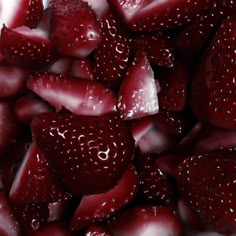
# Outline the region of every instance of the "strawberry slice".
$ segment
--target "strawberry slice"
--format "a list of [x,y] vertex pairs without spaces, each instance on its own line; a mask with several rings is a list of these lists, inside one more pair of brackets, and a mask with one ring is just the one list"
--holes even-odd
[[234,195],[236,192],[236,188],[235,175],[236,167],[235,150],[223,150],[215,152],[209,153],[202,155],[189,156],[179,167],[177,173],[177,179],[179,190],[183,198],[201,218],[206,225],[214,230],[224,234],[229,235],[236,232],[236,213],[235,209],[236,205],[236,199]]
[[162,71],[158,78],[161,88],[160,92],[158,93],[160,109],[161,108],[165,110],[176,111],[181,111],[185,108],[187,101],[187,95],[190,76],[190,69],[187,63],[186,63],[182,61],[178,61],[174,69],[166,69]]
[[152,115],[158,113],[159,109],[156,84],[155,83],[154,74],[147,58],[147,56],[143,55],[137,55],[133,62],[131,67],[128,70],[119,90],[118,100],[118,104],[117,106],[120,112],[123,119],[127,120],[140,118],[148,115]]
[[151,206],[147,205],[147,206],[131,208],[121,213],[114,218],[109,224],[109,229],[113,235],[125,236],[132,235],[138,236],[147,235],[166,235],[179,236],[183,235],[183,228],[181,223],[176,214],[169,209],[165,207],[161,206]]
[[47,67],[47,72],[53,73],[55,74],[59,74],[68,75],[71,69],[71,64],[72,66],[73,59],[68,57],[63,57],[56,60],[53,64],[52,63],[48,69]]
[[99,22],[98,21],[95,13],[92,9],[88,4],[88,3],[81,0],[72,0],[68,1],[62,0],[50,0],[51,8],[51,30],[50,35],[52,42],[59,54],[71,56],[84,58],[88,56],[97,46],[101,42]]
[[22,94],[26,89],[26,79],[28,75],[28,72],[25,70],[10,66],[0,66],[0,98],[10,98],[18,96]]
[[111,236],[111,235],[104,226],[99,225],[95,224],[94,224],[90,226],[86,231],[84,235],[85,236]]
[[133,30],[145,32],[150,31],[154,31],[171,29],[179,27],[187,23],[193,19],[199,13],[212,7],[215,2],[214,0],[197,0],[193,1],[185,0],[177,0],[173,1],[165,0],[160,1],[152,0],[142,0],[138,1],[122,0],[108,0],[113,7],[123,18],[129,25]]
[[58,110],[60,110],[64,107],[72,112],[77,115],[90,115],[92,116],[101,115],[114,112],[116,108],[117,99],[115,94],[110,90],[104,86],[96,82],[91,81],[83,79],[74,78],[70,78],[65,76],[53,74],[39,74],[33,75],[31,79],[28,82],[28,88],[37,94],[41,97],[48,102]]
[[114,88],[118,88],[122,81],[129,63],[131,54],[131,40],[128,34],[126,29],[114,13],[109,11],[104,14],[101,20],[102,41],[99,45],[95,51],[94,58],[94,79],[100,82],[109,87]]
[[44,113],[35,118],[31,126],[34,139],[39,147],[45,155],[45,156],[54,168],[57,174],[68,190],[77,195],[84,195],[101,193],[115,186],[132,160],[134,153],[134,141],[131,133],[125,122],[116,113],[102,116],[77,116],[67,113],[58,114],[54,113]]
[[134,51],[142,50],[146,52],[147,55],[150,62],[158,66],[169,67],[173,67],[175,62],[175,55],[174,50],[171,44],[170,45],[169,37],[166,35],[160,32],[153,34],[143,34],[136,36],[132,46]]
[[5,236],[19,236],[21,235],[20,231],[20,227],[13,214],[12,210],[10,206],[6,195],[2,192],[0,192],[0,206],[1,204],[0,213],[0,235]]
[[120,181],[117,186],[107,192],[95,195],[83,196],[81,201],[71,220],[71,226],[72,230],[79,230],[84,228],[92,223],[104,220],[108,218],[124,207],[128,203],[130,202],[135,195],[137,191],[138,184],[138,180],[136,172],[134,168],[130,167],[123,175]]
[[38,24],[42,15],[43,11],[43,4],[42,0],[19,0],[16,5],[16,3],[14,0],[10,0],[6,1],[5,0],[1,0],[0,3],[1,14],[0,17],[0,25],[6,24],[7,26],[11,28],[15,28],[21,26],[27,26],[31,28],[35,28]]
[[234,46],[235,38],[236,34],[234,30],[236,26],[236,19],[233,17],[229,17],[223,21],[213,40],[204,54],[194,74],[193,84],[191,96],[191,106],[194,112],[199,119],[214,126],[230,129],[236,129],[236,121],[235,117],[236,113],[235,98],[235,93],[236,89],[235,78],[236,69],[234,61],[236,60],[236,56]]
[[71,236],[73,235],[66,226],[66,225],[58,223],[54,223],[46,225],[33,233],[32,236]]
[[195,59],[206,45],[207,45],[208,41],[215,32],[215,31],[220,23],[220,21],[222,17],[222,12],[220,12],[219,6],[215,6],[214,8],[209,11],[204,12],[199,15],[182,31],[177,36],[173,41],[175,48],[182,58],[183,57],[187,61]]
[[108,0],[98,0],[100,1],[94,0],[84,0],[84,2],[87,2],[91,7],[99,18],[102,17],[105,12],[109,9],[109,5],[107,1]]
[[33,143],[26,154],[17,173],[13,183],[9,195],[12,202],[19,204],[42,203],[47,203],[65,200],[71,197],[68,193],[64,192],[53,175],[51,173],[48,166],[48,163],[44,156],[34,143]]
[[21,123],[29,125],[33,119],[33,118],[39,114],[52,111],[53,109],[48,104],[37,97],[31,94],[27,94],[23,96],[16,100],[14,107],[15,113],[17,118]]
[[42,31],[36,29],[32,30],[25,26],[14,29],[7,28],[6,26],[3,26],[1,33],[1,38],[0,45],[2,53],[6,61],[11,64],[28,68],[39,68],[50,64],[54,60],[55,54],[54,56],[52,45],[48,38],[44,35]]
[[138,157],[136,159],[136,164],[139,180],[140,185],[139,192],[142,196],[144,200],[155,203],[160,203],[165,205],[169,203],[171,203],[176,206],[176,199],[175,195],[177,195],[175,189],[172,179],[161,171],[157,166],[155,162],[158,157],[158,155],[154,153],[150,153],[144,154],[139,153]]

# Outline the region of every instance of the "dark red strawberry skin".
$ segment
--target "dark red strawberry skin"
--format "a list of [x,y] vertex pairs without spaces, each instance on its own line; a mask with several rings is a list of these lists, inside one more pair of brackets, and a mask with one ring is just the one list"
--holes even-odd
[[34,139],[41,150],[67,189],[77,195],[86,194],[84,195],[99,193],[103,192],[115,186],[117,182],[131,162],[134,154],[134,141],[131,133],[126,124],[116,113],[97,117],[89,116],[77,116],[67,113],[58,114],[54,113],[44,113],[34,119],[31,126]]
[[207,227],[224,234],[229,235],[236,232],[236,211],[235,213],[236,201],[235,197],[236,189],[235,177],[236,165],[235,150],[223,150],[200,155],[191,156],[184,161],[179,167],[177,173],[177,181],[180,192],[183,198],[201,218]]
[[85,236],[111,236],[111,235],[108,231],[104,226],[96,225],[98,224],[94,224],[90,226],[86,231],[84,235]]
[[236,56],[234,46],[236,35],[234,29],[236,26],[236,19],[229,17],[223,21],[213,40],[204,54],[194,73],[194,75],[191,97],[191,106],[193,111],[198,118],[203,121],[214,126],[230,129],[236,129],[236,111],[235,96],[236,88],[235,77],[236,69],[235,64]]

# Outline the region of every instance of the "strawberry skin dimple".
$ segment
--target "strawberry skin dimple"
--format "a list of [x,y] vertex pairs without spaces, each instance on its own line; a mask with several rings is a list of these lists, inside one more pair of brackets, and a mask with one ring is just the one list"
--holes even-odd
[[124,172],[128,167],[132,160],[134,152],[134,141],[131,133],[125,122],[116,113],[102,116],[77,116],[67,113],[58,114],[54,113],[44,113],[35,118],[31,126],[34,139],[41,150],[55,171],[56,175],[60,178],[68,190],[77,195],[84,195],[100,193],[108,190],[116,185]]

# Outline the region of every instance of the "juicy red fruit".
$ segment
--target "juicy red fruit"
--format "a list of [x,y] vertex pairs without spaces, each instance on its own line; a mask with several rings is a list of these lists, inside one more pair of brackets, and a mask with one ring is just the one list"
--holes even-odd
[[102,116],[77,116],[67,113],[58,114],[54,113],[44,113],[35,118],[31,126],[34,139],[41,150],[67,189],[77,195],[84,195],[99,193],[103,192],[115,186],[121,177],[125,170],[132,160],[134,152],[134,141],[131,133],[126,124],[116,113]]

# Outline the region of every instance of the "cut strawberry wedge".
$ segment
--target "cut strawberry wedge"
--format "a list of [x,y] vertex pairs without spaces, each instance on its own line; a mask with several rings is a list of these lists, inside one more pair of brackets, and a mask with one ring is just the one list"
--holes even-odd
[[126,236],[133,235],[137,236],[150,235],[162,235],[183,236],[183,227],[177,215],[169,209],[165,207],[161,206],[151,206],[147,205],[147,206],[132,208],[125,211],[121,213],[114,218],[109,224],[109,229],[114,236]]
[[1,33],[1,40],[0,45],[2,53],[6,61],[11,64],[28,68],[39,68],[51,64],[54,59],[54,54],[51,42],[49,40],[42,31],[34,29],[32,30],[25,26],[14,29],[7,28],[6,26],[3,26]]
[[111,236],[111,235],[104,226],[96,225],[98,224],[94,224],[90,226],[86,231],[84,235],[85,236]]
[[32,94],[27,94],[23,96],[16,100],[14,107],[15,113],[18,120],[19,121],[24,124],[28,124],[28,126],[36,115],[43,113],[53,111],[53,108],[48,104]]
[[133,30],[142,32],[164,30],[171,29],[182,26],[192,20],[197,14],[212,7],[215,2],[214,0],[197,0],[193,1],[185,0],[177,0],[175,1],[163,0],[164,1],[148,0],[132,1],[126,0],[109,0],[109,2],[113,7],[117,11],[130,26]]
[[116,111],[116,105],[117,101],[116,96],[113,92],[104,86],[98,83],[91,81],[80,79],[73,78],[69,78],[64,76],[52,74],[39,74],[32,77],[28,82],[28,88],[30,89],[41,97],[48,102],[58,110],[61,110],[63,107],[69,110],[73,113],[77,115],[100,115]]
[[134,60],[131,66],[128,70],[126,75],[119,90],[118,98],[118,102],[117,106],[120,112],[123,119],[128,120],[140,118],[145,116],[152,115],[158,113],[159,109],[157,90],[153,72],[148,60],[147,56],[140,54]]
[[26,79],[28,75],[28,72],[25,70],[14,67],[8,66],[0,66],[0,98],[10,98],[18,96],[25,92],[26,88]]
[[11,201],[17,204],[43,203],[47,203],[65,200],[71,197],[70,194],[66,193],[60,186],[55,178],[51,173],[48,166],[48,163],[44,156],[34,143],[33,143],[26,154],[17,173],[13,183],[9,194]]
[[1,14],[0,15],[0,27],[4,24],[11,28],[15,28],[21,26],[27,26],[31,28],[35,28],[38,24],[42,15],[43,11],[43,4],[42,0],[19,0],[16,5],[16,3],[14,0],[10,0],[6,1],[5,0],[1,0],[0,3]]
[[77,0],[66,1],[50,0],[51,10],[51,28],[50,35],[52,42],[59,54],[76,57],[84,58],[88,56],[97,46],[101,41],[100,30],[100,26],[95,13],[92,9],[88,4],[88,3],[81,0],[77,1]]
[[92,223],[104,220],[108,218],[124,207],[135,195],[137,191],[138,185],[138,180],[136,172],[134,168],[130,167],[124,174],[117,186],[107,192],[103,193],[97,195],[83,196],[81,201],[73,217],[71,222],[71,226],[72,230],[79,230],[84,228]]
[[144,50],[146,53],[150,62],[158,66],[169,67],[173,67],[175,62],[175,55],[174,50],[167,35],[164,34],[160,32],[153,34],[144,34],[138,35],[136,36],[132,45],[134,52],[140,50]]
[[12,210],[10,206],[6,195],[2,192],[0,192],[0,206],[1,204],[0,213],[0,235],[5,236],[20,236],[21,234],[20,230],[20,226],[18,222],[16,220],[13,214]]

